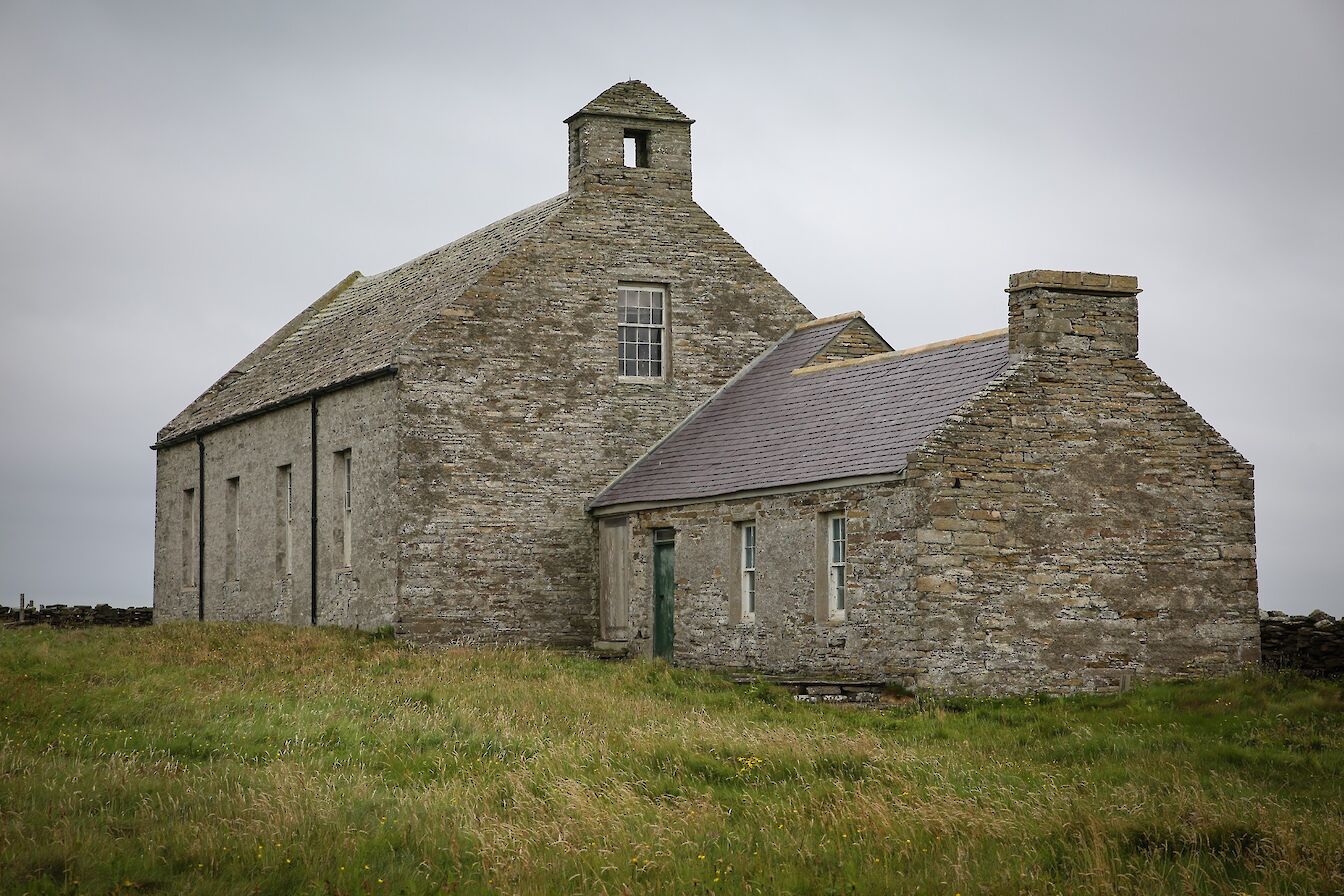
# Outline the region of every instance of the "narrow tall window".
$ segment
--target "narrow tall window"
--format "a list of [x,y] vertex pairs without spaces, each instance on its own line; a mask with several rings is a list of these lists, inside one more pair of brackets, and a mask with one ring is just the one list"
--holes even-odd
[[837,513],[828,517],[829,550],[828,555],[828,600],[831,619],[844,619],[846,614],[846,519],[843,513]]
[[231,582],[240,580],[241,561],[239,493],[240,477],[234,477],[226,480],[226,498],[225,517],[226,521],[225,568],[225,580]]
[[346,567],[352,566],[352,523],[353,501],[353,475],[352,450],[348,449],[336,454],[336,486],[340,501],[342,523],[339,548],[341,556],[341,566]]
[[667,337],[666,290],[662,286],[642,284],[621,284],[618,291],[618,375],[627,378],[659,379],[664,378]]
[[277,523],[277,562],[276,566],[277,576],[281,578],[292,574],[293,532],[293,474],[291,465],[279,466],[277,473],[277,491],[276,495]]
[[756,525],[752,523],[742,523],[741,528],[741,621],[754,621],[756,609]]
[[182,568],[181,582],[184,588],[194,588],[197,584],[197,570],[196,553],[198,544],[196,491],[193,487],[183,490],[181,514],[181,546]]

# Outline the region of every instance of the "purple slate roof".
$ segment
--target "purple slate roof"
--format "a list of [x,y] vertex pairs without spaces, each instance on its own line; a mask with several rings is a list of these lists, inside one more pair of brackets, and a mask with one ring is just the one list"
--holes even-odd
[[795,373],[850,323],[849,319],[797,329],[766,352],[589,503],[593,509],[621,504],[699,499],[753,490],[896,472],[905,468],[907,454],[1007,365],[1007,335],[1002,331],[908,351],[884,353],[867,359]]

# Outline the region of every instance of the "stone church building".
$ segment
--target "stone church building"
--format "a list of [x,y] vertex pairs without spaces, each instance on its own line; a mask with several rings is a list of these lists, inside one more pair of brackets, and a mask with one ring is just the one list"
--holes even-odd
[[1225,672],[1259,658],[1251,466],[1137,358],[1137,282],[1131,277],[1032,270],[1009,279],[1008,329],[898,352],[857,313],[818,320],[692,199],[690,119],[640,81],[617,83],[568,118],[569,190],[379,275],[349,274],[230,370],[157,434],[154,618],[252,620],[394,629],[414,641],[583,647],[712,668],[882,680],[946,691],[1078,690],[1114,687],[1132,676]]

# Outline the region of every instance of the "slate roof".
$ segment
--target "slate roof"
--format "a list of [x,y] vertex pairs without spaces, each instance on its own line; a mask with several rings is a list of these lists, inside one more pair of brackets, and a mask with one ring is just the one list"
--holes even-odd
[[568,194],[563,194],[505,218],[420,257],[375,276],[350,275],[245,358],[158,433],[158,446],[181,440],[197,432],[301,398],[307,394],[392,370],[398,353],[410,335],[456,299],[526,239],[539,231],[569,202]]
[[605,90],[577,112],[567,118],[566,123],[583,114],[653,119],[689,123],[693,122],[665,98],[640,81],[632,80],[613,85]]
[[879,354],[857,361],[818,365],[794,374],[851,323],[849,319],[798,327],[756,360],[589,503],[592,509],[630,503],[700,499],[745,491],[902,471],[908,453],[1007,365],[1006,330],[916,349]]

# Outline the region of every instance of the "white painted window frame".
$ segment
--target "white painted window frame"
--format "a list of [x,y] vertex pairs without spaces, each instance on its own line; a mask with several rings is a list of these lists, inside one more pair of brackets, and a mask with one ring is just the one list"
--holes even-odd
[[[620,282],[617,286],[617,367],[618,381],[636,383],[662,383],[667,381],[670,368],[670,306],[667,287],[662,284],[635,282]],[[640,359],[637,352],[640,345],[657,346],[659,358],[653,360],[651,347],[649,359]],[[653,293],[648,309],[640,307],[638,294],[644,292]],[[632,359],[624,358],[624,349],[627,345],[632,346],[636,356]],[[627,304],[627,293],[637,296],[634,307]],[[648,373],[639,373],[641,363],[649,363]],[[648,321],[642,321],[639,311],[649,310]],[[635,320],[627,322],[628,311],[633,307]],[[643,342],[638,341],[641,334],[647,334],[649,338]],[[633,364],[635,373],[628,373],[628,364]],[[652,372],[655,362],[658,370],[656,374]],[[627,336],[635,337],[631,341]]]
[[843,621],[847,615],[848,594],[846,585],[847,563],[847,519],[844,512],[837,512],[827,515],[826,523],[827,546],[826,555],[828,565],[827,584],[829,618],[833,621]]
[[757,547],[757,525],[753,520],[739,523],[739,541],[741,546],[739,560],[741,581],[740,588],[740,614],[742,622],[754,622],[756,617]]

